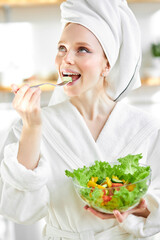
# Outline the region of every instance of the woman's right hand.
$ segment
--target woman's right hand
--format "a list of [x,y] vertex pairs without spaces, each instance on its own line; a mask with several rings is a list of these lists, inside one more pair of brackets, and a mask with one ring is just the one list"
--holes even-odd
[[21,136],[19,142],[19,148],[17,156],[18,162],[25,166],[27,169],[31,169],[32,170],[36,168],[40,158],[40,147],[42,131],[41,111],[40,106],[40,96],[41,90],[38,88],[31,88],[27,85],[25,85],[20,88],[19,89],[17,85],[13,84],[12,86],[12,90],[15,94],[15,96],[13,102],[13,106],[15,110],[19,113],[22,119],[23,125]]
[[41,92],[40,88],[31,88],[27,85],[25,85],[20,88],[18,88],[18,86],[14,84],[11,85],[12,89],[12,90],[15,94],[14,100],[13,101],[13,105],[14,109],[18,112],[22,119],[23,125],[26,128],[35,128],[40,126],[42,122],[41,120],[40,101],[40,96]]

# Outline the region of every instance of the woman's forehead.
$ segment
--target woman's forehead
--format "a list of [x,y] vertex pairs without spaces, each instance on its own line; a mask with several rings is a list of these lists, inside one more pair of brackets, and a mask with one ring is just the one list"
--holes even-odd
[[60,40],[61,41],[68,41],[72,40],[72,41],[85,43],[92,46],[92,45],[97,47],[101,47],[101,46],[98,40],[95,36],[90,30],[83,26],[79,24],[73,23],[68,23],[63,30]]

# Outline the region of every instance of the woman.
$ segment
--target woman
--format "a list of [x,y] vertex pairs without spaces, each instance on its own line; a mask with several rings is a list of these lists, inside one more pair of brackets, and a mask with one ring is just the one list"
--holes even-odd
[[[18,223],[30,224],[46,216],[46,225],[43,232],[44,239],[54,239],[109,240],[114,238],[118,240],[145,239],[154,239],[154,235],[160,231],[160,200],[159,175],[158,171],[159,163],[159,125],[147,115],[139,110],[118,101],[131,90],[139,85],[138,71],[140,63],[140,41],[137,23],[126,2],[118,0],[105,0],[97,2],[97,0],[69,0],[62,4],[62,20],[64,20],[64,28],[58,46],[58,52],[55,61],[60,78],[67,75],[72,76],[72,82],[65,86],[63,90],[55,89],[52,101],[54,105],[40,110],[40,92],[38,88],[33,89],[26,85],[19,89],[16,85],[12,86],[15,96],[12,104],[21,117],[22,121],[17,123],[10,132],[1,157],[1,196],[0,213]],[[111,161],[128,154],[143,153],[143,162],[151,165],[152,171],[152,185],[147,195],[136,208],[122,214],[116,210],[113,215],[103,214],[85,206],[75,193],[72,183],[64,174],[65,170],[81,167],[93,163],[95,159]]]

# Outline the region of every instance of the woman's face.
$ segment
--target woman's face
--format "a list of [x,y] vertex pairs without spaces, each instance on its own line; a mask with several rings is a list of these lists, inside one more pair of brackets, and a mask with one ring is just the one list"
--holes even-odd
[[64,29],[58,44],[58,52],[55,61],[56,66],[58,71],[61,78],[64,76],[72,76],[72,82],[68,84],[64,87],[64,90],[68,96],[72,97],[75,96],[79,96],[83,93],[103,85],[103,79],[102,75],[106,70],[110,66],[105,56],[101,46],[99,42],[95,36],[86,28],[78,24],[70,23]]

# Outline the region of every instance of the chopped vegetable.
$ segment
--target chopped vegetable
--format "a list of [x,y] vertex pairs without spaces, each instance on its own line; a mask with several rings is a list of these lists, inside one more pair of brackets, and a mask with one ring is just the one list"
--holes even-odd
[[131,184],[126,187],[129,191],[133,191],[136,186],[135,184]]
[[91,181],[95,182],[96,184],[98,180],[98,177],[91,177]]
[[111,181],[114,183],[123,183],[123,181],[119,179],[117,178],[119,177],[115,177],[115,176],[111,178]]
[[101,184],[105,182],[106,180],[106,178],[104,178],[99,180],[98,179],[97,184]]
[[112,187],[112,183],[109,177],[106,177],[106,182],[109,188]]
[[62,80],[65,81],[72,82],[72,77],[63,77]]
[[87,185],[87,187],[96,187],[97,185],[95,182],[91,181],[89,181]]

